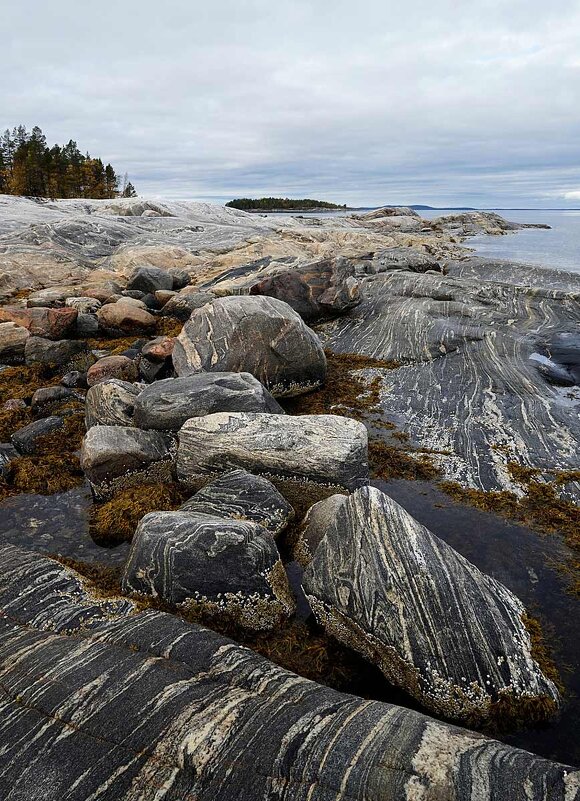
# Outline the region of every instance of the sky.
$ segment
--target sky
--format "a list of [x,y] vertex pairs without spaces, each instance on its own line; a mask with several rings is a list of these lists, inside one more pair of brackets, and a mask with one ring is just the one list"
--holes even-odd
[[50,144],[75,139],[81,149],[112,163],[119,173],[128,172],[140,195],[177,199],[225,200],[242,196],[310,197],[356,206],[421,203],[438,206],[510,207],[580,207],[580,1],[542,0],[411,0],[163,0],[96,0],[91,4],[70,0],[0,0],[4,34],[0,57],[0,128],[40,125]]

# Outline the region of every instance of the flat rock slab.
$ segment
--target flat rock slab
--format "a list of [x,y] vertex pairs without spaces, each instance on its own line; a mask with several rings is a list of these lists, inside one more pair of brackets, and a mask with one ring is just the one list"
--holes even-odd
[[144,389],[139,396],[135,405],[135,423],[139,428],[177,431],[190,418],[226,411],[261,412],[275,414],[284,414],[283,409],[259,381],[250,373],[203,373],[158,381]]
[[508,705],[525,719],[528,713],[540,717],[540,710],[553,714],[560,700],[554,684],[544,676],[531,654],[530,637],[522,621],[524,606],[506,587],[482,572],[420,524],[387,495],[372,487],[364,487],[337,504],[333,519],[304,574],[303,585],[315,615],[327,631],[377,664],[389,681],[407,691],[435,713],[459,721],[484,720],[492,716],[496,704]]
[[294,510],[271,482],[262,477],[253,475],[245,470],[240,469],[228,472],[206,485],[180,507],[180,511],[208,514],[226,518],[252,521],[260,525],[275,536],[283,531],[294,516]]
[[294,603],[276,545],[268,532],[254,522],[226,519],[190,511],[148,513],[140,522],[133,539],[122,582],[123,592],[158,596],[173,604],[185,604],[192,609],[198,607],[231,617],[241,626],[255,630],[269,630],[294,611]]
[[115,426],[123,426],[128,427],[133,425],[133,415],[135,402],[139,394],[139,389],[132,383],[115,379],[109,379],[100,382],[89,388],[85,401],[85,422],[87,430],[96,425]]
[[275,397],[300,395],[318,387],[324,382],[326,374],[326,359],[318,337],[289,305],[275,298],[242,296],[232,296],[216,299],[194,311],[177,338],[173,353],[173,364],[179,376],[202,372],[251,372]]
[[133,427],[96,425],[89,429],[83,440],[80,458],[81,467],[98,495],[104,495],[116,487],[129,486],[147,479],[170,480],[172,465],[168,439],[157,431],[142,431]]
[[235,468],[242,468],[256,474],[332,486],[354,489],[368,483],[367,430],[361,423],[348,418],[331,415],[286,416],[239,412],[241,413],[218,413],[188,420],[180,430],[177,461],[178,478],[186,483],[194,482],[201,477],[219,474]]
[[416,801],[579,801],[580,777],[577,771],[407,709],[346,695],[299,677],[211,631],[160,612],[131,613],[133,604],[125,600],[97,599],[74,571],[38,554],[0,545],[0,685],[0,796],[10,800],[81,801],[96,797],[101,801],[249,801]]

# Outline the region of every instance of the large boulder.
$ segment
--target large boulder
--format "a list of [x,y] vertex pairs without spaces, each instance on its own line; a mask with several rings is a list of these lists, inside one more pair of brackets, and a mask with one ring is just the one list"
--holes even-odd
[[126,598],[98,597],[76,571],[43,555],[2,543],[0,547],[0,682],[2,687],[0,725],[0,797],[17,801],[85,801],[91,798],[107,801],[184,801],[354,801],[579,801],[580,772],[474,732],[445,724],[410,709],[345,694],[296,675],[215,632],[172,615],[151,610],[140,611]]
[[234,618],[240,625],[253,629],[270,629],[293,610],[294,606],[284,568],[271,534],[254,522],[227,519],[191,511],[157,512],[146,515],[140,522],[133,539],[122,582],[124,592],[158,596],[173,604],[187,603],[218,615],[222,612]]
[[23,362],[24,358],[26,341],[30,335],[29,331],[21,326],[13,322],[4,322],[0,324],[0,363],[17,364]]
[[425,251],[409,247],[395,247],[382,250],[372,254],[372,259],[362,261],[364,271],[371,274],[396,270],[402,270],[421,273],[431,270],[441,272],[440,262],[433,256]]
[[525,610],[520,601],[504,586],[482,572],[420,524],[387,495],[367,485],[340,502],[303,577],[304,589],[315,615],[327,631],[377,664],[389,681],[402,688],[435,713],[459,721],[480,722],[493,717],[498,708],[504,716],[538,719],[557,710],[559,695],[552,681],[545,677],[532,656],[530,638],[522,620]]
[[226,411],[264,412],[274,414],[284,414],[283,410],[262,384],[249,373],[201,373],[193,375],[157,381],[144,389],[140,394],[135,404],[135,423],[139,428],[177,431],[190,418]]
[[226,473],[206,485],[181,506],[180,511],[213,515],[225,518],[251,521],[258,524],[275,536],[285,529],[294,515],[294,510],[271,482],[262,477],[253,475],[245,470],[237,469]]
[[80,457],[80,463],[97,496],[104,497],[116,489],[153,481],[170,481],[172,474],[172,462],[168,439],[157,431],[142,431],[133,427],[95,425],[89,429],[83,440]]
[[285,303],[274,298],[242,296],[232,296],[216,299],[194,311],[177,338],[173,353],[173,363],[179,376],[202,372],[250,372],[276,397],[298,395],[316,388],[324,382],[326,374],[326,359],[320,342],[316,334],[306,326],[298,314]]
[[116,379],[109,379],[100,382],[89,388],[85,401],[85,422],[87,430],[96,425],[117,426],[129,427],[133,425],[134,405],[140,390],[131,383]]
[[24,308],[7,306],[0,308],[0,322],[11,321],[27,329],[32,336],[38,336],[53,340],[59,340],[74,330],[78,312],[73,308]]
[[297,268],[276,273],[252,284],[250,291],[250,295],[262,295],[276,298],[287,303],[308,323],[321,318],[342,314],[357,305],[360,301],[359,284],[355,277],[355,268],[351,261],[343,257],[332,257]]
[[150,293],[154,293],[159,290],[173,290],[173,276],[164,269],[156,267],[145,266],[137,269],[130,278],[127,284],[127,289],[132,290],[138,290],[146,294]]
[[156,318],[146,310],[137,306],[126,297],[114,303],[106,304],[98,310],[97,317],[100,328],[111,336],[119,336],[137,334],[148,334],[154,332],[156,325]]
[[188,420],[180,430],[177,463],[178,477],[186,483],[193,483],[203,477],[222,473],[233,468],[243,468],[255,474],[299,481],[354,489],[368,483],[367,431],[364,425],[352,419],[331,415],[286,416],[257,413],[231,412],[213,414]]

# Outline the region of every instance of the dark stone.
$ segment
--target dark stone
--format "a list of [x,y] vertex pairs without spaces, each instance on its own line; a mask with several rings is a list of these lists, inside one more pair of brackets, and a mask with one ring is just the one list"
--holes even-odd
[[132,290],[138,290],[146,294],[153,293],[157,290],[164,289],[173,289],[173,276],[168,272],[160,268],[152,267],[141,267],[136,270],[128,281],[127,289]]
[[85,389],[88,387],[87,378],[87,372],[75,370],[67,373],[62,377],[61,382],[62,385],[69,388],[78,388]]
[[146,515],[141,521],[134,536],[122,583],[123,592],[133,592],[160,597],[174,604],[186,602],[215,606],[215,610],[234,615],[240,625],[253,629],[270,629],[293,611],[294,607],[283,566],[273,538],[265,529],[253,522],[224,519],[210,515],[179,511],[175,512],[156,512]]
[[178,431],[188,419],[223,411],[246,411],[265,412],[273,414],[284,414],[282,408],[258,380],[248,373],[199,373],[194,375],[157,381],[142,391],[135,403],[135,423],[139,428]]
[[228,472],[208,484],[182,505],[179,511],[194,512],[228,518],[255,522],[271,533],[275,537],[286,528],[294,515],[294,510],[271,482],[262,477],[253,475],[245,470],[238,469]]
[[21,455],[16,448],[10,443],[0,443],[0,477],[5,477],[8,473],[10,464],[13,459],[17,458]]
[[339,501],[325,523],[311,563],[304,572],[303,587],[317,620],[334,636],[376,664],[390,682],[402,688],[435,713],[457,721],[482,722],[493,716],[493,704],[507,704],[524,721],[535,700],[537,717],[553,715],[560,701],[556,687],[542,672],[532,656],[531,638],[522,620],[525,610],[521,602],[502,584],[482,572],[419,523],[387,495],[368,485]]
[[66,340],[54,341],[34,336],[32,336],[27,339],[25,347],[25,361],[27,365],[37,363],[58,365],[59,366],[69,365],[73,366],[77,358],[82,354],[87,352],[87,346],[85,342],[77,340]]
[[87,338],[94,337],[98,334],[99,328],[99,321],[96,314],[92,314],[79,313],[76,323],[76,329],[78,336]]
[[183,321],[188,320],[193,311],[200,308],[215,298],[213,293],[197,291],[199,292],[180,292],[168,300],[163,306],[160,312],[161,316],[171,316]]
[[34,392],[31,402],[31,409],[34,415],[47,411],[51,408],[58,405],[72,401],[84,403],[84,396],[72,390],[63,386],[53,386],[40,388]]
[[13,433],[11,437],[12,442],[19,452],[23,455],[33,455],[36,451],[38,439],[47,435],[63,429],[64,424],[62,417],[58,416],[51,416],[33,422]]

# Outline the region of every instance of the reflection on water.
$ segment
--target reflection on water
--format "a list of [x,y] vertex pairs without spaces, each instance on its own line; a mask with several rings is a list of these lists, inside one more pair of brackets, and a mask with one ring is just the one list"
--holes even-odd
[[114,549],[107,549],[97,546],[89,536],[88,519],[88,511],[92,501],[91,493],[88,487],[79,487],[64,493],[47,496],[26,494],[9,498],[0,505],[0,542],[7,543],[47,553],[57,554],[88,562],[99,562],[117,564],[124,562],[128,552],[128,545],[124,544]]

